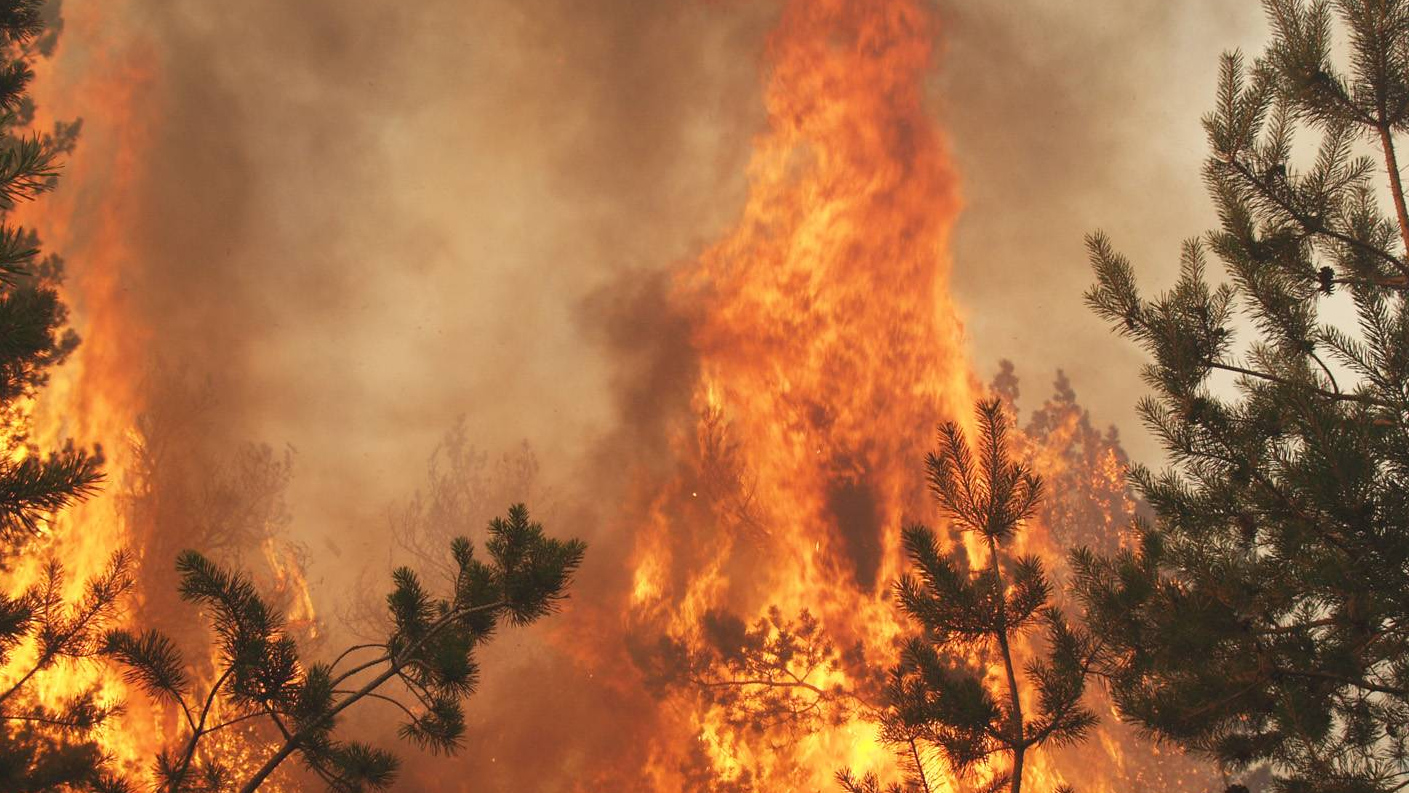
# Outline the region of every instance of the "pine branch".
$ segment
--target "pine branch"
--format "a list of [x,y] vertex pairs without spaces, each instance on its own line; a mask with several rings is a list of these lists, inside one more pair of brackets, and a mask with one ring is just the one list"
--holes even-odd
[[1406,209],[1405,196],[1390,127],[1385,121],[1382,109],[1379,122],[1376,126],[1390,183],[1391,195],[1395,209],[1402,243],[1407,256],[1409,256],[1409,209]]
[[192,733],[180,760],[172,776],[171,793],[176,793],[183,782],[200,742],[208,733],[205,729],[205,724],[212,707],[219,693],[234,672],[234,665],[229,665],[211,687],[203,705],[198,719],[192,726]]
[[[366,696],[370,698],[381,700],[394,705],[399,709],[413,722],[417,720],[419,716],[394,697],[384,695],[373,692],[369,692]],[[351,695],[357,692],[345,689],[334,689],[333,694]]]
[[1299,383],[1280,376],[1215,361],[1208,361],[1207,365],[1212,368],[1256,378],[1292,388],[1300,389],[1326,398],[1332,401],[1358,403],[1378,406],[1394,410],[1401,409],[1393,403],[1363,394],[1346,394],[1335,391],[1330,391],[1304,383]]
[[71,448],[45,458],[27,457],[18,463],[0,462],[0,538],[12,538],[21,534],[33,535],[39,533],[42,518],[95,494],[102,479],[101,458]]
[[718,680],[711,680],[698,677],[689,677],[689,683],[702,688],[740,688],[754,686],[779,689],[803,689],[815,694],[820,699],[831,699],[837,697],[850,699],[867,709],[874,709],[874,705],[855,692],[847,689],[836,688],[832,689],[824,689],[803,679],[781,680],[773,678],[733,678]]
[[345,649],[330,665],[330,669],[335,669],[338,664],[348,656],[353,653],[365,649],[386,649],[386,645],[381,643],[366,643],[353,645]]
[[[1020,793],[1026,739],[1020,692],[1009,642],[1006,605],[1000,598],[997,608],[999,630],[994,633],[999,647],[1008,686],[1010,731],[1005,737],[1005,742],[1012,751],[1012,793]],[[990,537],[989,542],[991,573],[995,580],[995,588],[999,593],[1004,590],[999,561],[996,538]]]
[[118,601],[136,585],[131,571],[132,559],[126,551],[119,550],[110,557],[108,567],[87,582],[85,596],[76,607],[77,614],[69,615],[63,612],[63,601],[59,593],[64,578],[61,565],[51,560],[43,585],[43,593],[38,596],[33,624],[40,639],[39,652],[27,671],[0,694],[0,705],[23,689],[36,674],[48,668],[61,657],[82,658],[97,654],[97,649],[90,649],[91,631],[99,629],[114,614]]
[[1273,674],[1278,674],[1296,677],[1325,680],[1338,683],[1367,691],[1392,695],[1403,698],[1409,696],[1409,690],[1400,688],[1382,685],[1359,679],[1317,670],[1295,670],[1278,667],[1273,670]]
[[245,722],[253,719],[266,717],[265,712],[254,712],[243,714],[230,719],[226,720],[204,729],[204,733],[208,735]]
[[[461,609],[445,615],[430,626],[424,634],[397,657],[391,654],[379,659],[378,663],[388,663],[387,669],[330,708],[319,721],[302,729],[284,743],[249,779],[240,789],[240,793],[253,793],[275,769],[309,737],[319,725],[330,723],[339,713],[376,691],[382,685],[400,673],[404,664],[409,662],[422,645],[454,622],[476,613],[497,611],[507,605],[503,600],[491,604]],[[345,674],[334,683],[347,679]]]
[[1308,234],[1329,238],[1372,256],[1395,268],[1403,278],[1409,279],[1409,263],[1386,252],[1344,233],[1328,227],[1322,222],[1298,209],[1270,187],[1245,165],[1237,160],[1230,160],[1227,164],[1258,190],[1260,195],[1271,201],[1300,226]]
[[917,742],[913,738],[907,742],[916,770],[916,778],[920,781],[921,788],[924,793],[932,793],[932,788],[929,783],[927,774],[919,753]]

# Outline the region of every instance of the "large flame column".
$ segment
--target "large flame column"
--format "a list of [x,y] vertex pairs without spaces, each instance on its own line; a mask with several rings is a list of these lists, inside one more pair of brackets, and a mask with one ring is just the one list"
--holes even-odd
[[[680,278],[676,296],[696,322],[692,340],[701,365],[694,406],[705,417],[696,454],[728,458],[712,472],[733,477],[731,498],[706,511],[693,504],[710,485],[710,465],[700,465],[699,480],[664,487],[638,537],[634,606],[638,614],[665,614],[674,629],[685,629],[708,609],[725,608],[749,616],[776,604],[786,612],[807,608],[843,640],[885,647],[901,628],[884,592],[899,571],[898,535],[902,521],[928,515],[922,464],[938,420],[968,415],[977,386],[962,348],[962,326],[948,291],[947,239],[960,205],[956,179],[939,129],[925,109],[924,91],[936,44],[934,13],[917,0],[796,0],[787,4],[767,47],[767,129],[756,142],[749,173],[750,191],[741,221]],[[882,763],[872,729],[854,722],[799,742],[786,760],[764,746],[712,745],[716,769],[728,776],[740,765],[800,767],[811,784],[826,787],[834,770],[851,762]],[[701,734],[712,734],[707,713],[694,716]]]

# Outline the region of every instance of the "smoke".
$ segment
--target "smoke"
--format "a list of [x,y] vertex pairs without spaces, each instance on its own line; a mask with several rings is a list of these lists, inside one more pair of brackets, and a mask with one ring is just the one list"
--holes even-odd
[[1131,259],[1147,289],[1164,289],[1173,282],[1180,242],[1213,227],[1217,221],[1202,185],[1201,170],[1207,149],[1199,119],[1212,108],[1219,54],[1236,47],[1256,53],[1265,32],[1259,4],[1209,1],[1173,4],[1149,0],[1071,4],[1023,0],[1004,4],[944,2],[947,29],[944,63],[934,89],[939,114],[950,135],[967,202],[953,241],[955,298],[968,309],[968,327],[976,359],[989,375],[1002,357],[1013,359],[1019,372],[1044,379],[1056,368],[1064,369],[1098,422],[1118,425],[1128,451],[1139,461],[1157,462],[1159,452],[1134,415],[1142,356],[1127,340],[1118,338],[1083,305],[1082,293],[1093,282],[1082,239],[1087,232],[1104,229]]
[[[304,532],[339,537],[412,487],[421,462],[441,433],[462,413],[477,443],[499,449],[526,439],[556,460],[578,459],[614,423],[613,364],[596,349],[598,330],[583,323],[584,306],[629,271],[659,269],[690,255],[730,219],[743,195],[743,163],[758,116],[757,53],[769,12],[695,4],[533,2],[386,4],[256,2],[229,7],[133,1],[121,9],[70,5],[52,91],[40,99],[54,117],[90,116],[64,188],[97,196],[122,212],[120,284],[103,306],[79,293],[80,311],[118,316],[143,332],[142,354],[181,367],[219,396],[207,413],[214,443],[252,437],[296,447],[299,472],[292,493]],[[115,61],[142,61],[145,73],[129,85],[128,120],[109,120],[110,107],[84,107],[64,91]],[[133,124],[145,132],[140,151],[116,168],[110,164]],[[642,323],[617,332],[649,339],[656,329]],[[89,349],[117,346],[92,328]],[[80,283],[86,262],[70,262]]]
[[[104,210],[112,228],[87,240],[77,211],[69,244],[102,256],[69,259],[87,360],[140,368],[122,388],[135,414],[156,408],[184,433],[180,461],[196,478],[251,440],[294,449],[289,531],[310,548],[315,602],[328,603],[388,552],[386,508],[421,486],[425,457],[458,416],[481,449],[504,450],[526,440],[537,452],[547,486],[565,494],[550,530],[588,538],[590,557],[575,599],[620,593],[628,549],[615,506],[631,496],[619,471],[670,465],[668,441],[686,412],[695,369],[683,318],[667,310],[665,273],[694,256],[736,218],[745,196],[748,148],[762,121],[759,70],[763,40],[778,10],[773,3],[534,0],[190,3],[69,1],[67,27],[40,103],[56,118],[88,117],[64,186],[73,207]],[[975,360],[994,368],[1003,356],[1037,379],[1062,366],[1099,422],[1118,422],[1137,459],[1150,453],[1132,419],[1138,357],[1080,305],[1089,277],[1080,235],[1102,226],[1141,264],[1168,280],[1177,241],[1210,225],[1196,172],[1203,150],[1196,117],[1207,107],[1218,52],[1258,25],[1255,5],[1102,1],[1073,12],[1070,4],[1023,0],[1009,4],[942,3],[946,40],[932,95],[956,156],[967,207],[954,236],[953,277]],[[624,719],[642,693],[626,675],[607,685],[544,649],[543,634],[504,635],[485,660],[487,688],[471,705],[472,737],[466,763],[486,789],[549,789],[540,772],[567,786],[593,787],[573,774],[630,753],[651,725]],[[110,103],[83,89],[99,71],[125,94]],[[179,515],[152,530],[180,536]],[[409,774],[407,790],[432,771]],[[194,381],[206,397],[186,400]]]
[[[150,554],[145,619],[176,624],[169,556],[189,540],[209,481],[232,469],[255,440],[295,450],[288,493],[257,493],[266,505],[281,497],[293,513],[287,531],[310,548],[309,574],[325,620],[364,568],[383,566],[389,549],[387,508],[421,485],[426,455],[460,415],[473,442],[492,451],[528,441],[544,462],[542,477],[571,491],[573,505],[550,530],[587,537],[593,554],[574,594],[589,599],[622,579],[626,556],[608,505],[620,492],[592,492],[573,477],[588,466],[647,461],[683,401],[692,370],[678,321],[663,313],[661,270],[690,257],[731,220],[744,196],[747,145],[760,117],[757,56],[773,10],[679,4],[540,2],[377,4],[255,2],[231,7],[135,1],[100,6],[68,3],[68,25],[38,100],[50,118],[87,117],[83,139],[54,202],[70,227],[48,240],[69,256],[70,290],[84,344],[78,404],[112,403],[118,426],[156,415],[163,454],[137,473],[162,490],[131,538]],[[472,749],[465,761],[492,787],[529,781],[541,767],[524,763],[536,745],[556,747],[536,758],[560,768],[601,767],[604,752],[630,752],[631,737],[604,728],[632,688],[599,686],[542,648],[537,635],[504,637],[484,661],[495,675],[471,710]],[[79,422],[67,428],[81,440],[103,439],[118,458],[126,438]],[[434,772],[410,769],[407,786]]]

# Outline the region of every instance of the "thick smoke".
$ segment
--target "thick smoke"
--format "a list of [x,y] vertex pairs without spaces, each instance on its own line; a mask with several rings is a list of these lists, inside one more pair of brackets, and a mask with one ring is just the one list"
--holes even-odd
[[[479,445],[501,449],[525,439],[557,463],[582,458],[617,421],[613,399],[638,373],[602,353],[602,312],[618,314],[628,294],[605,295],[607,285],[685,260],[728,221],[742,199],[748,140],[761,113],[757,95],[758,48],[772,12],[704,4],[528,2],[500,3],[250,3],[227,7],[133,1],[115,7],[70,6],[53,92],[41,99],[55,116],[90,115],[68,185],[121,208],[123,250],[113,304],[87,308],[129,318],[144,334],[143,354],[181,367],[220,396],[209,415],[211,431],[228,439],[258,438],[296,447],[298,520],[309,539],[334,538],[340,545],[416,484],[421,460],[460,414]],[[139,64],[119,120],[109,107],[84,107],[64,91],[114,62]],[[630,307],[636,322],[609,332],[659,344],[649,309]],[[143,133],[134,161],[110,164],[135,126]],[[94,331],[88,347],[119,346]],[[85,262],[74,260],[78,292]]]
[[[529,441],[548,489],[560,494],[551,531],[588,538],[590,559],[574,598],[620,593],[629,545],[615,516],[629,467],[668,465],[668,439],[685,414],[694,370],[682,318],[665,309],[665,273],[696,254],[738,215],[750,140],[762,119],[759,69],[763,39],[777,11],[773,3],[534,0],[187,3],[73,0],[45,103],[55,117],[90,117],[64,187],[118,213],[121,254],[106,261],[117,283],[101,306],[82,296],[85,261],[72,259],[80,321],[108,312],[108,324],[89,327],[88,346],[158,373],[133,378],[137,409],[158,406],[174,425],[192,428],[178,457],[195,478],[252,439],[295,449],[289,493],[293,536],[308,546],[315,599],[330,620],[338,593],[389,554],[387,508],[423,485],[424,458],[460,415],[470,440],[491,452]],[[953,144],[968,208],[956,232],[953,275],[977,361],[1009,357],[1035,376],[1063,366],[1100,421],[1118,421],[1137,457],[1150,449],[1131,420],[1137,358],[1080,305],[1088,275],[1080,235],[1103,226],[1151,271],[1168,273],[1177,241],[1209,225],[1196,170],[1203,153],[1196,117],[1207,107],[1218,52],[1258,26],[1256,4],[1104,2],[1080,6],[1024,0],[1010,4],[943,3],[947,41],[933,96]],[[562,660],[535,634],[504,636],[486,659],[486,690],[472,704],[466,771],[448,778],[424,763],[409,773],[405,788],[594,789],[588,773],[629,755],[649,725],[624,718],[638,697],[629,668],[610,686]],[[125,92],[120,115],[76,87],[114,65]],[[123,327],[138,341],[103,338]],[[207,399],[183,400],[195,382]]]
[[1207,150],[1199,119],[1212,108],[1219,54],[1237,47],[1255,53],[1265,32],[1259,3],[1210,0],[1186,3],[1104,1],[1079,5],[1025,0],[1013,4],[944,2],[948,36],[934,94],[942,122],[950,132],[967,202],[953,241],[955,296],[968,310],[969,334],[980,366],[995,367],[1000,358],[1012,358],[1019,371],[1044,377],[1063,367],[1099,421],[1118,424],[1127,447],[1136,459],[1157,460],[1157,447],[1139,425],[1133,406],[1143,387],[1137,378],[1142,354],[1117,337],[1083,305],[1082,294],[1093,281],[1082,240],[1085,233],[1103,228],[1132,260],[1147,287],[1163,289],[1173,282],[1180,242],[1212,227],[1216,220],[1199,176]]

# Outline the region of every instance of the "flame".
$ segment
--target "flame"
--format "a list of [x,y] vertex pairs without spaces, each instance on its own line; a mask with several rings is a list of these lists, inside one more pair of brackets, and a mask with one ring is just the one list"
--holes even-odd
[[[739,222],[676,280],[675,300],[693,322],[692,346],[700,367],[691,405],[700,418],[694,438],[675,441],[680,473],[652,491],[634,534],[629,630],[699,636],[701,622],[718,609],[748,617],[809,611],[843,647],[859,643],[873,652],[872,665],[885,665],[899,638],[911,631],[886,593],[904,566],[899,528],[918,519],[943,527],[923,484],[923,462],[939,422],[953,419],[970,428],[973,402],[983,393],[964,349],[964,325],[949,289],[949,238],[962,201],[942,132],[925,108],[924,95],[939,29],[932,7],[920,0],[790,0],[768,42],[765,96],[769,125],[753,146],[747,201]],[[690,789],[694,750],[701,750],[711,779],[759,791],[832,790],[839,768],[899,781],[906,771],[868,713],[854,712],[785,740],[727,724],[716,700],[677,700],[654,729],[644,773],[656,789]],[[1095,432],[1062,378],[1056,396],[1037,413],[1014,450],[1057,486],[1043,517],[1019,535],[1013,553],[1038,553],[1060,570],[1067,546],[1115,539],[1136,508],[1124,484],[1127,463],[1114,436]],[[1131,732],[1105,725],[1079,762],[1060,764],[1052,752],[1029,753],[1023,776],[1030,790],[1054,789],[1068,780],[1106,791],[1124,777],[1133,745]],[[859,671],[829,667],[808,680],[820,688],[865,689]],[[968,789],[937,763],[926,763],[935,790]],[[1002,668],[994,662],[987,677],[996,692],[1004,687]],[[968,549],[975,568],[988,562],[975,541]],[[1005,768],[979,768],[979,785]],[[1034,649],[1026,639],[1017,643],[1019,661]],[[1022,692],[1027,713],[1035,708],[1030,687]]]
[[[957,181],[940,131],[924,108],[924,90],[935,47],[936,19],[919,0],[792,0],[768,42],[767,129],[754,144],[744,216],[677,283],[676,298],[696,319],[692,342],[701,368],[692,405],[702,418],[695,445],[677,451],[701,463],[659,491],[635,537],[632,618],[688,633],[712,608],[757,615],[776,604],[785,614],[806,609],[846,642],[886,648],[904,629],[885,593],[900,569],[899,527],[929,513],[919,469],[939,420],[967,416],[979,389],[963,347],[963,326],[948,290],[948,239],[961,204]],[[747,771],[758,790],[829,790],[839,767],[898,776],[897,762],[869,722],[856,715],[780,747],[723,726],[718,713],[702,705],[678,726],[697,738],[717,779],[736,782]],[[672,773],[688,735],[669,735],[652,748],[658,790],[681,786]],[[856,683],[833,669],[820,685]]]
[[[15,213],[19,222],[38,231],[45,249],[67,260],[62,293],[82,342],[75,354],[53,374],[42,396],[22,412],[33,440],[41,452],[68,442],[103,448],[106,483],[98,495],[58,515],[43,546],[6,582],[11,592],[21,591],[38,579],[45,559],[62,558],[68,575],[68,598],[76,600],[86,579],[103,569],[112,553],[122,547],[137,554],[139,586],[126,605],[123,621],[135,628],[172,628],[154,617],[154,609],[176,604],[168,547],[181,543],[188,528],[134,511],[133,501],[152,495],[150,473],[140,461],[147,438],[141,422],[153,405],[152,360],[156,332],[130,275],[142,269],[143,192],[152,164],[160,159],[155,129],[162,116],[163,79],[156,44],[124,23],[124,9],[115,4],[65,5],[59,57],[37,60],[33,93],[38,109],[35,125],[40,129],[81,114],[84,122],[77,147],[67,161],[57,190]],[[34,690],[41,703],[54,704],[95,685],[100,688],[102,704],[124,704],[124,712],[97,731],[98,745],[114,760],[115,770],[138,781],[146,778],[157,752],[184,737],[175,707],[159,705],[124,681],[119,670],[106,664],[60,665],[35,678]],[[316,638],[316,617],[301,561],[267,536],[258,547],[272,600],[285,606],[291,629],[307,640]],[[244,740],[251,731],[231,728],[206,741],[235,771],[259,766],[265,750]],[[196,691],[202,693],[214,678],[217,659],[209,642],[200,641],[189,648],[209,655],[196,670]],[[0,676],[25,667],[21,655]],[[277,778],[265,786],[273,792],[285,788]],[[210,718],[222,717],[218,703]]]
[[[12,594],[37,582],[47,558],[62,559],[67,575],[66,598],[76,601],[86,580],[101,571],[115,550],[137,546],[124,524],[113,483],[124,481],[131,464],[130,449],[135,418],[141,408],[137,365],[151,330],[123,309],[122,270],[132,255],[126,233],[132,217],[126,198],[140,161],[149,155],[150,133],[133,109],[135,93],[153,77],[151,53],[107,34],[113,22],[102,9],[90,6],[66,17],[66,34],[94,45],[77,73],[48,58],[35,62],[36,128],[46,129],[77,107],[87,116],[79,148],[66,164],[60,190],[16,211],[14,220],[39,232],[46,251],[65,256],[68,266],[63,292],[84,342],[68,363],[52,374],[49,386],[24,417],[35,445],[42,451],[59,447],[64,441],[103,448],[108,485],[95,497],[56,516],[42,544],[6,581]],[[98,664],[57,666],[36,676],[33,689],[40,703],[55,704],[92,686],[99,687],[101,704],[128,703],[124,724],[110,723],[98,732],[99,745],[127,772],[146,768],[162,736],[159,725],[114,669]],[[27,668],[22,657],[3,673]],[[103,142],[98,146],[85,145],[91,138]]]

